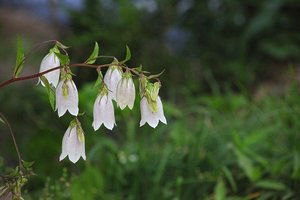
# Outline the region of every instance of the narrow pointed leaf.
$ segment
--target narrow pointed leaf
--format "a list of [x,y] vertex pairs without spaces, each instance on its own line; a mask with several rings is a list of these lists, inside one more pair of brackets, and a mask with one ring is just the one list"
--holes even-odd
[[67,49],[71,47],[66,46],[60,42],[58,41],[57,40],[56,44],[59,48],[63,49]]
[[122,61],[121,62],[121,63],[125,63],[131,59],[131,53],[129,48],[126,44],[126,56],[124,60]]
[[94,50],[93,51],[90,56],[86,61],[87,64],[94,64],[99,54],[99,47],[97,42],[95,42]]
[[223,180],[221,179],[219,179],[217,185],[215,187],[214,192],[215,198],[213,199],[218,200],[225,200],[226,198],[226,193],[227,193],[225,185]]
[[24,62],[24,58],[25,58],[24,54],[24,50],[23,45],[21,38],[18,38],[17,43],[17,51],[16,62],[13,76],[15,77],[19,77],[18,76],[22,70]]

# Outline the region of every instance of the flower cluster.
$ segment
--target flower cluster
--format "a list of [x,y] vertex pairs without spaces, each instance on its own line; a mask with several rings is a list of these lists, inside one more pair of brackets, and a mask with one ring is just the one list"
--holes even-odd
[[[124,65],[114,58],[111,64],[106,65],[108,68],[104,77],[102,77],[101,68],[97,68],[100,80],[98,94],[95,101],[93,109],[93,121],[92,126],[96,132],[102,125],[111,131],[116,124],[113,101],[115,101],[118,108],[122,110],[126,108],[133,109],[136,97],[136,91],[133,79],[133,74],[139,76],[139,91],[141,99],[140,104],[141,116],[140,127],[147,123],[154,128],[158,125],[159,121],[167,125],[167,121],[164,115],[163,106],[160,98],[158,94],[161,86],[160,82],[151,83],[150,78],[145,76],[143,73],[139,73],[135,70]],[[80,157],[86,160],[84,138],[84,134],[79,121],[77,117],[79,113],[78,102],[78,91],[76,86],[72,79],[72,74],[70,67],[63,54],[60,54],[57,45],[49,51],[42,61],[40,67],[40,72],[50,70],[51,72],[45,74],[39,81],[44,86],[53,90],[55,95],[55,111],[57,111],[59,117],[63,116],[67,111],[76,118],[70,124],[63,138],[62,147],[62,152],[59,159],[61,160],[68,156],[70,160],[74,163],[78,161]],[[51,71],[54,67],[56,70]]]

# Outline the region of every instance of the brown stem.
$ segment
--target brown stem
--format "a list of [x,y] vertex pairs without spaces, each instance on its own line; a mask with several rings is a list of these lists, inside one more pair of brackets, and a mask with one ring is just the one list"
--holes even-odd
[[[10,79],[1,83],[0,85],[0,89],[1,89],[10,84],[16,82],[31,79],[41,77],[43,75],[52,71],[57,70],[63,67],[64,66],[58,66],[53,68],[52,68],[48,70],[38,73],[26,76],[18,77],[13,77]],[[107,67],[116,64],[109,63],[111,64],[96,65],[84,64],[80,63],[77,63],[68,65],[70,67],[81,67],[98,68]]]

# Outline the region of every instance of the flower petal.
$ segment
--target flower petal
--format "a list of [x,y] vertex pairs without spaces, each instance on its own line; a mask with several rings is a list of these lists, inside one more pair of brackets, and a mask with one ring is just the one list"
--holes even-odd
[[141,117],[140,126],[143,126],[146,122],[153,128],[155,128],[158,124],[159,121],[157,116],[156,113],[152,113],[149,107],[146,97],[143,97],[140,104],[141,110]]

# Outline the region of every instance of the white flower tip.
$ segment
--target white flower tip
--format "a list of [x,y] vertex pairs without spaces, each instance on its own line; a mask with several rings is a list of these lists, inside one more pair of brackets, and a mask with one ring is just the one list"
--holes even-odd
[[68,156],[70,161],[75,164],[79,159],[80,157],[75,158],[75,157],[68,155],[70,156]]
[[100,127],[99,125],[98,127],[94,121],[92,124],[92,126],[96,132]]
[[107,129],[112,130],[114,126],[114,124],[104,124]]
[[68,155],[65,155],[61,154],[59,158],[59,161],[61,161]]

